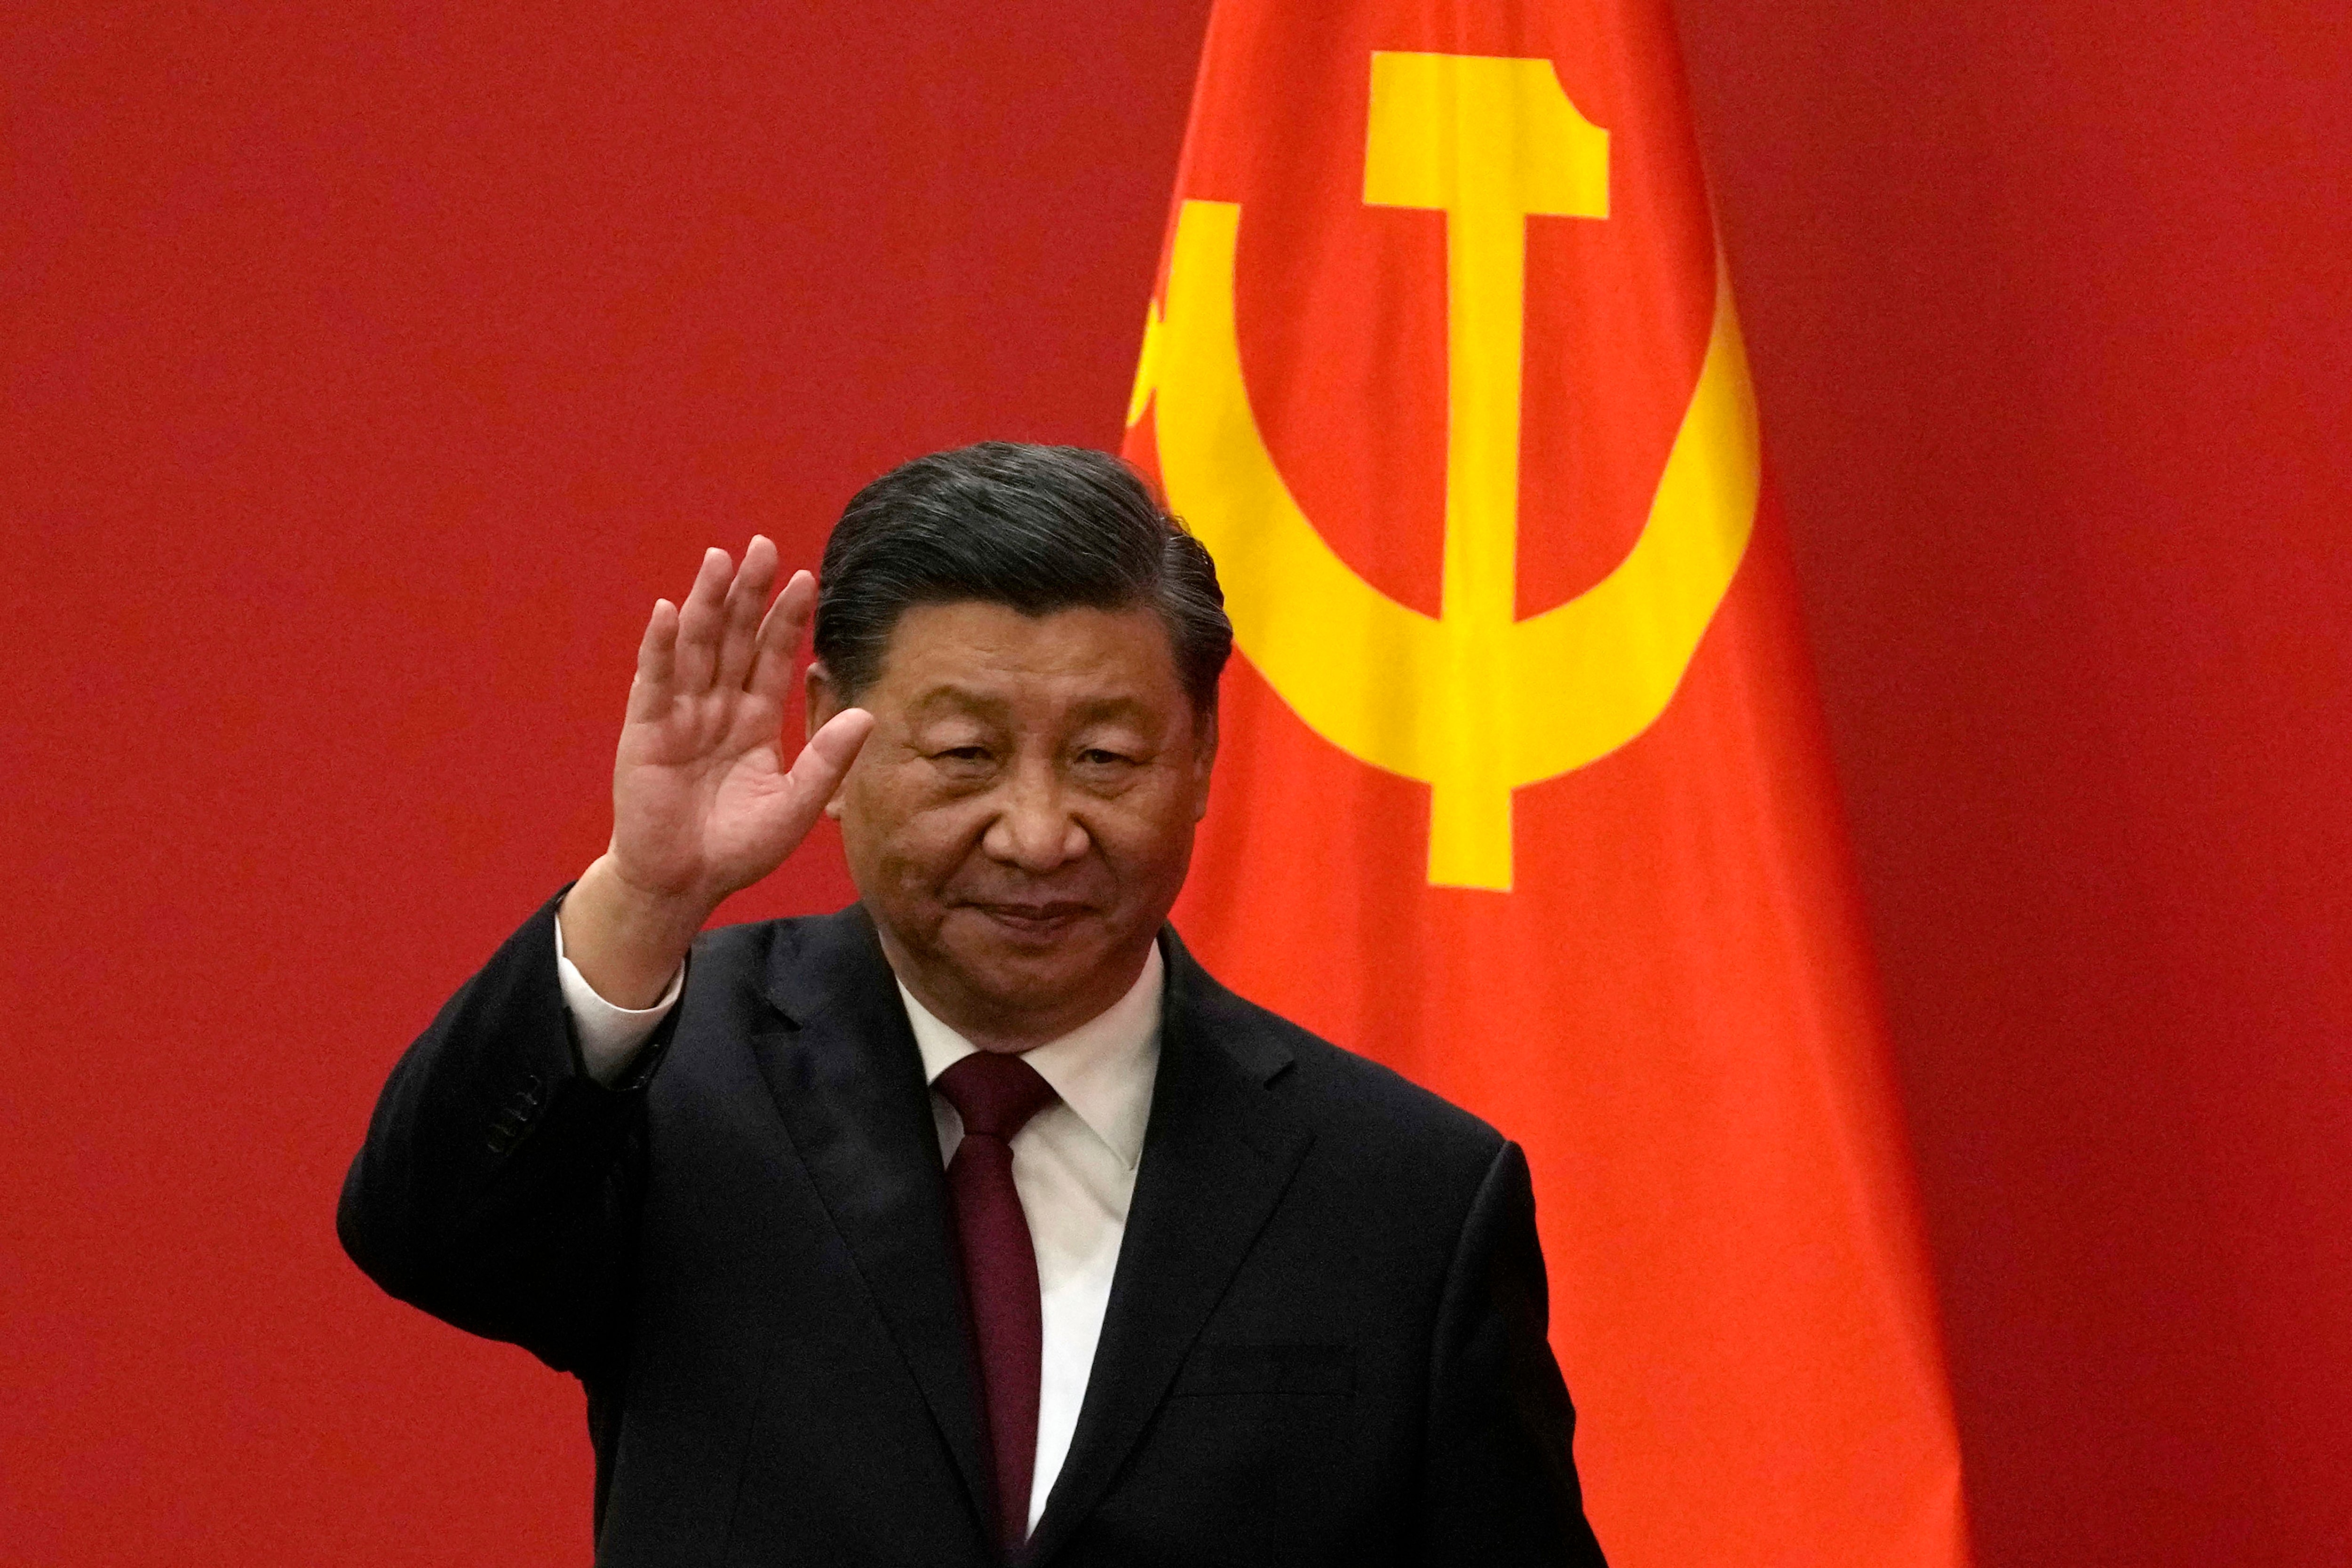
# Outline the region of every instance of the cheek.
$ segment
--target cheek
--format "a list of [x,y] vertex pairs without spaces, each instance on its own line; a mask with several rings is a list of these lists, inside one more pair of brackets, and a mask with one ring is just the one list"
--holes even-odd
[[877,780],[877,787],[853,805],[865,847],[865,863],[895,885],[914,889],[929,889],[948,880],[973,852],[986,824],[986,810],[971,801],[945,797],[920,780],[902,778]]
[[1099,850],[1124,884],[1132,884],[1138,890],[1181,879],[1190,857],[1196,816],[1193,795],[1188,778],[1171,778],[1147,791],[1131,791],[1097,817],[1092,827]]

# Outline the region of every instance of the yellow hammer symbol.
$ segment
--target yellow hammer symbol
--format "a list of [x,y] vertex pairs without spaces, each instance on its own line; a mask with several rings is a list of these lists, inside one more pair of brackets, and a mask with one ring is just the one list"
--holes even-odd
[[1381,595],[1336,555],[1301,512],[1262,441],[1240,370],[1232,292],[1239,205],[1187,200],[1179,211],[1164,309],[1150,312],[1129,422],[1156,399],[1158,459],[1171,506],[1215,555],[1240,647],[1306,723],[1353,756],[1433,786],[1428,880],[1437,885],[1507,890],[1512,881],[1511,791],[1589,763],[1638,736],[1665,708],[1738,565],[1752,528],[1759,469],[1752,396],[1729,290],[1718,257],[1716,317],[1704,363],[1640,539],[1616,570],[1583,595],[1522,621],[1515,616],[1527,218],[1608,216],[1609,138],[1570,101],[1548,60],[1386,52],[1373,54],[1365,181],[1367,204],[1443,210],[1447,225],[1449,410],[1442,614],[1433,619]]

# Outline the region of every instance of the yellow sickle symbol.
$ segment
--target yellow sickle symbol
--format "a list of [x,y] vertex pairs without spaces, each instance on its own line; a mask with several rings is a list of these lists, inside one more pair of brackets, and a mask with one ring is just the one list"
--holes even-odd
[[1360,760],[1433,786],[1428,881],[1435,885],[1507,890],[1512,883],[1511,791],[1590,763],[1639,736],[1667,706],[1737,569],[1752,530],[1760,475],[1756,419],[1742,342],[1719,251],[1714,322],[1700,373],[1638,542],[1607,578],[1574,599],[1521,621],[1515,613],[1526,217],[1607,215],[1608,138],[1569,100],[1548,60],[1383,52],[1373,54],[1365,183],[1367,204],[1442,209],[1447,217],[1449,422],[1442,614],[1433,619],[1366,584],[1318,535],[1288,490],[1257,428],[1240,365],[1233,301],[1238,204],[1185,200],[1178,215],[1164,308],[1150,314],[1129,423],[1157,398],[1157,454],[1170,504],[1216,558],[1238,644],[1308,727]]

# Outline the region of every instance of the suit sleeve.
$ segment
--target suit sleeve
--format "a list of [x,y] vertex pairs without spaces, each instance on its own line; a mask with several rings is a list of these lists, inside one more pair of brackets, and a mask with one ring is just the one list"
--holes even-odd
[[389,1293],[466,1331],[522,1345],[558,1369],[593,1376],[619,1354],[635,1223],[645,1168],[645,1088],[665,1052],[678,1013],[673,1008],[622,1080],[608,1089],[584,1070],[557,976],[554,913],[561,894],[531,918],[448,1003],[393,1070],[341,1192],[337,1230],[351,1258]]
[[1548,1290],[1528,1165],[1518,1146],[1506,1142],[1488,1169],[1464,1226],[1441,1302],[1433,1355],[1420,1560],[1432,1567],[1504,1568],[1506,1564],[1598,1566],[1605,1561],[1582,1510],[1580,1489],[1571,1453],[1575,1413],[1548,1341]]

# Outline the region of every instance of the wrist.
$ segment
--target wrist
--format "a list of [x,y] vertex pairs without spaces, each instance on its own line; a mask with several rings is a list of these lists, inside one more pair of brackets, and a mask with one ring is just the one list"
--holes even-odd
[[698,889],[667,889],[632,877],[619,858],[609,848],[586,868],[571,895],[577,898],[584,891],[600,914],[648,939],[680,931],[688,942],[723,900],[724,894],[707,895]]
[[657,1001],[716,904],[692,896],[657,893],[631,883],[609,853],[592,864],[566,896],[557,912],[565,953],[598,994],[620,1007],[643,1008]]

